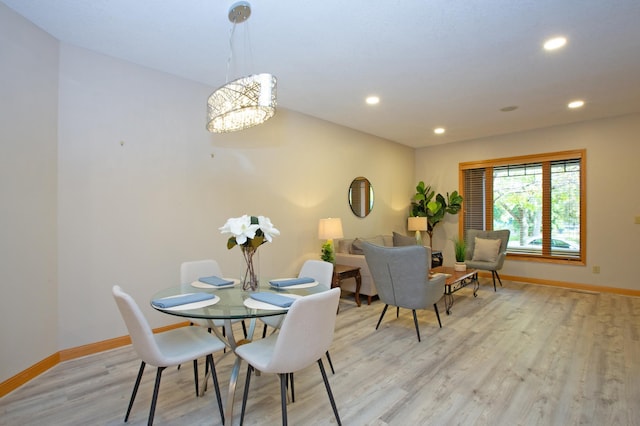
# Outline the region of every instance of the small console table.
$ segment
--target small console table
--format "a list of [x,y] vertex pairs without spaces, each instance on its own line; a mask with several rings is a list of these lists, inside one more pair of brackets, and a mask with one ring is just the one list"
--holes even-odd
[[355,300],[358,307],[361,307],[360,296],[361,282],[361,278],[360,267],[349,266],[336,264],[334,266],[334,270],[331,288],[340,287],[341,281],[348,278],[355,278],[356,283]]

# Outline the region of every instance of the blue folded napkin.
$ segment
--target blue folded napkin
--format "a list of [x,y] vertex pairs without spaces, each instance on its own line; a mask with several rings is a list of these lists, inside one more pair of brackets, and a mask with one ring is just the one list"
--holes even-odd
[[294,298],[289,297],[280,295],[275,293],[267,292],[259,292],[257,293],[252,293],[250,297],[255,300],[277,306],[285,308],[290,307],[295,300]]
[[168,308],[181,305],[198,302],[205,300],[212,299],[216,296],[211,294],[205,293],[194,293],[173,297],[152,300],[152,304],[161,308]]
[[314,278],[304,277],[296,278],[277,280],[272,280],[268,282],[275,287],[284,287],[315,282]]
[[215,286],[222,286],[233,285],[234,282],[230,280],[225,279],[215,276],[211,276],[207,277],[203,277],[199,278],[199,281],[208,284]]

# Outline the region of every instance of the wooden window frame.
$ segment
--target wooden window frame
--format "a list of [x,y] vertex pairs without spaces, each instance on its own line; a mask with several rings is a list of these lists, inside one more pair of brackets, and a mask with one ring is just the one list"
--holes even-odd
[[[508,252],[506,257],[515,260],[577,265],[586,265],[586,235],[587,231],[586,226],[587,221],[586,210],[587,199],[586,194],[586,149],[550,153],[534,154],[522,156],[493,159],[459,163],[459,192],[465,198],[465,171],[472,169],[485,169],[485,186],[484,190],[486,226],[487,230],[491,230],[493,226],[493,168],[498,166],[517,165],[532,163],[541,163],[543,168],[543,224],[543,249],[541,254],[521,253]],[[551,229],[550,225],[551,209],[551,192],[549,186],[551,171],[551,162],[578,159],[580,163],[580,230],[579,234],[580,242],[579,256],[571,257],[564,257],[560,254],[552,255],[550,249]],[[463,213],[459,217],[459,235],[464,235],[465,228],[466,206],[463,201]]]

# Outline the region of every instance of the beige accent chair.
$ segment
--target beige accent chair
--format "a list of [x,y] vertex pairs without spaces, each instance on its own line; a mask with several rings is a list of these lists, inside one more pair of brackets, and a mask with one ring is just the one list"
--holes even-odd
[[503,266],[506,255],[507,247],[510,235],[510,230],[494,230],[486,231],[470,229],[466,231],[466,248],[465,263],[468,268],[487,271],[491,271],[493,280],[494,291],[497,291],[496,286],[496,276],[502,288],[502,283],[498,272]]

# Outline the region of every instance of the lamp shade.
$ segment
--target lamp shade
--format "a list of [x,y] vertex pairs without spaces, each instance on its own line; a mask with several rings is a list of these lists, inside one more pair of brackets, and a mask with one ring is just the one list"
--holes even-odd
[[340,218],[326,218],[324,219],[320,219],[318,229],[318,238],[324,240],[330,240],[336,238],[343,238],[343,232],[341,220]]
[[427,218],[425,217],[409,217],[408,220],[408,230],[411,231],[426,231],[428,228]]

